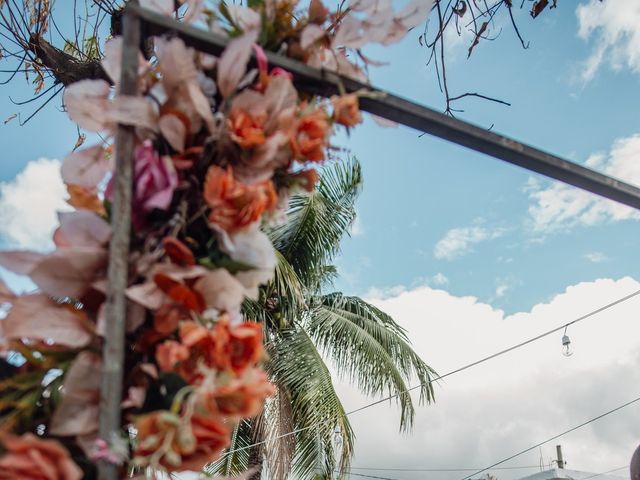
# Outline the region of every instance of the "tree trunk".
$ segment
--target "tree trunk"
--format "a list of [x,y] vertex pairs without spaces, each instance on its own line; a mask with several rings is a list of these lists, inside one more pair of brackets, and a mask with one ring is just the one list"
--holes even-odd
[[262,473],[264,461],[264,454],[263,456],[264,446],[263,442],[264,440],[264,431],[262,427],[261,416],[254,418],[250,420],[251,429],[251,434],[252,444],[260,443],[259,445],[255,445],[250,448],[248,465],[250,470],[254,470],[247,480],[260,480]]

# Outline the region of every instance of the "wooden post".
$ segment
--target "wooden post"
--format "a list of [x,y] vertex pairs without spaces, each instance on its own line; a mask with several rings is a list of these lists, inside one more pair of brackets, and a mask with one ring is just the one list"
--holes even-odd
[[[114,193],[111,216],[112,232],[109,253],[108,276],[108,290],[105,308],[106,328],[104,340],[100,403],[99,436],[110,444],[115,433],[120,433],[122,392],[125,346],[125,336],[126,304],[125,291],[128,281],[128,265],[131,222],[131,204],[133,184],[133,156],[135,144],[135,130],[133,126],[118,125],[116,134],[115,151]],[[122,67],[119,94],[128,95],[137,95],[138,77],[137,79],[140,31],[140,21],[137,15],[129,10],[125,10],[123,21]],[[120,480],[120,467],[100,460],[98,466],[99,480]]]

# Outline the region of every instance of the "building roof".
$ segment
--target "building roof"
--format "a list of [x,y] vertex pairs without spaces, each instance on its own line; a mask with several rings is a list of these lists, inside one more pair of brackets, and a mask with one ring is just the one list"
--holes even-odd
[[614,475],[602,474],[566,469],[553,468],[548,470],[542,471],[522,478],[519,480],[585,480],[593,478],[595,480],[620,480],[622,478]]

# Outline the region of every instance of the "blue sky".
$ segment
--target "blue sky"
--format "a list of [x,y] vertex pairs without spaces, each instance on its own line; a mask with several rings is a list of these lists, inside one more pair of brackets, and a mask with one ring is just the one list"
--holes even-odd
[[[639,244],[636,221],[598,221],[595,225],[560,228],[560,232],[532,231],[528,211],[533,202],[525,189],[531,175],[523,170],[405,128],[385,129],[368,120],[348,138],[342,136],[338,143],[348,146],[364,167],[365,186],[358,204],[359,217],[353,238],[343,243],[343,254],[338,263],[342,275],[336,287],[360,295],[370,290],[422,284],[435,276],[457,295],[472,295],[510,311],[528,308],[579,280],[638,274],[638,268],[630,261]],[[513,137],[575,161],[584,162],[590,155],[609,152],[615,140],[640,132],[638,75],[622,64],[616,71],[604,63],[588,83],[580,79],[584,64],[599,43],[597,32],[586,40],[578,37],[579,26],[574,5],[564,2],[532,21],[525,9],[519,12],[520,27],[531,48],[523,50],[508,23],[495,28],[502,31],[497,41],[480,43],[469,60],[465,57],[470,39],[465,37],[451,43],[448,54],[448,77],[452,93],[479,92],[511,102],[511,107],[476,99],[464,100],[457,105],[465,110],[459,117]],[[23,128],[16,119],[0,127],[5,159],[0,166],[0,181],[11,181],[32,159],[62,159],[76,141],[77,131],[60,110],[60,100],[51,103]],[[425,67],[427,51],[419,46],[415,33],[395,47],[369,49],[370,57],[391,62],[390,66],[372,69],[373,84],[438,109],[444,105],[432,67]],[[488,237],[447,258],[434,255],[436,245],[451,231],[474,238]],[[18,111],[25,117],[34,106],[16,107],[4,95],[0,103],[2,119]],[[28,99],[31,89],[25,82],[15,81],[6,90],[14,100]]]
[[[442,373],[567,321],[640,288],[638,217],[633,212],[495,160],[402,127],[383,129],[369,119],[348,138],[340,134],[338,141],[360,159],[364,170],[364,188],[358,204],[359,217],[337,260],[340,275],[335,287],[348,293],[363,295],[393,315],[407,330],[419,354]],[[462,118],[559,155],[640,184],[640,28],[640,3],[636,0],[558,1],[558,7],[531,21],[526,10],[519,12],[520,29],[531,46],[524,52],[507,23],[496,42],[481,42],[467,61],[468,36],[448,45],[448,76],[452,93],[479,92],[513,103],[510,107],[474,99],[459,103]],[[403,437],[397,434],[397,412],[384,404],[352,418],[358,441],[354,465],[362,467],[481,467],[637,396],[640,382],[640,331],[636,320],[640,302],[636,299],[615,310],[569,330],[576,354],[567,359],[560,354],[560,337],[551,337],[500,360],[451,378],[437,388],[437,405],[419,410],[413,436]],[[23,128],[15,120],[0,126],[4,160],[0,165],[0,244],[6,247],[48,248],[47,237],[55,223],[55,210],[64,206],[62,185],[57,174],[58,163],[73,146],[78,134],[55,101]],[[600,472],[624,465],[638,442],[639,408],[634,408],[562,439],[571,468]],[[392,64],[372,71],[373,84],[440,110],[444,104],[432,70],[425,66],[426,54],[412,33],[397,47],[368,49],[369,56]],[[3,120],[18,110],[28,115],[31,106],[19,110],[6,99],[9,93],[16,101],[30,96],[29,87],[18,81],[4,88],[0,109]],[[534,465],[553,456],[553,444],[514,461],[510,465]],[[339,383],[347,411],[369,401],[345,384]],[[436,480],[458,480],[460,474],[432,474]],[[522,472],[498,472],[501,480],[515,478]],[[386,474],[404,480],[412,480],[421,474]],[[12,285],[25,285],[11,276]]]
[[[365,183],[359,206],[358,234],[344,244],[339,287],[361,293],[373,286],[381,288],[403,285],[409,287],[440,273],[448,278],[447,288],[456,294],[473,295],[511,311],[529,307],[574,282],[606,276],[637,275],[639,267],[632,261],[639,243],[636,221],[602,221],[588,227],[562,228],[560,233],[534,232],[527,225],[531,200],[524,190],[531,176],[528,172],[434,138],[422,137],[407,128],[384,130],[370,121],[355,131],[347,144],[363,164]],[[522,14],[520,26],[531,47],[523,51],[511,29],[506,24],[499,39],[491,43],[481,43],[467,61],[467,42],[451,49],[448,76],[452,92],[480,92],[512,103],[511,108],[473,98],[459,104],[467,111],[459,117],[494,130],[581,163],[594,153],[607,153],[616,139],[628,137],[640,131],[638,75],[626,69],[615,71],[604,65],[589,83],[579,79],[583,63],[588,59],[598,39],[594,34],[589,42],[577,37],[579,27],[572,3],[562,2],[556,10],[549,11],[534,21]],[[392,60],[392,66],[378,69],[373,74],[374,84],[436,108],[444,104],[432,71],[424,66],[426,54],[412,34],[400,45],[391,49],[371,51],[372,57]],[[476,244],[469,253],[450,260],[434,256],[435,245],[452,229],[476,226],[496,237]],[[504,285],[509,286],[498,299],[495,291]],[[549,183],[538,176],[543,185]]]

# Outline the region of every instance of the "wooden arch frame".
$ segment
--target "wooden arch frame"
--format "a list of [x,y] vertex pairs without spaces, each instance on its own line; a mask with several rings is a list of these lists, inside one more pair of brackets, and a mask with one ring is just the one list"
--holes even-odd
[[[360,109],[380,117],[457,144],[640,210],[640,189],[634,186],[507,137],[457,119],[363,83],[331,72],[312,68],[290,58],[266,52],[269,64],[285,69],[293,74],[293,81],[298,90],[325,97],[346,92],[368,91],[373,94],[360,99]],[[112,225],[113,231],[109,254],[106,323],[109,327],[105,336],[100,406],[100,438],[108,439],[120,429],[126,307],[125,290],[127,286],[133,168],[132,161],[135,139],[134,127],[119,124],[114,148],[116,161]],[[220,55],[226,47],[227,39],[219,35],[189,26],[141,7],[133,1],[128,3],[123,13],[123,44],[121,78],[119,95],[137,95],[138,51],[141,38],[165,34],[176,35],[188,45],[204,53]],[[101,461],[99,465],[99,480],[117,480],[118,467]]]

